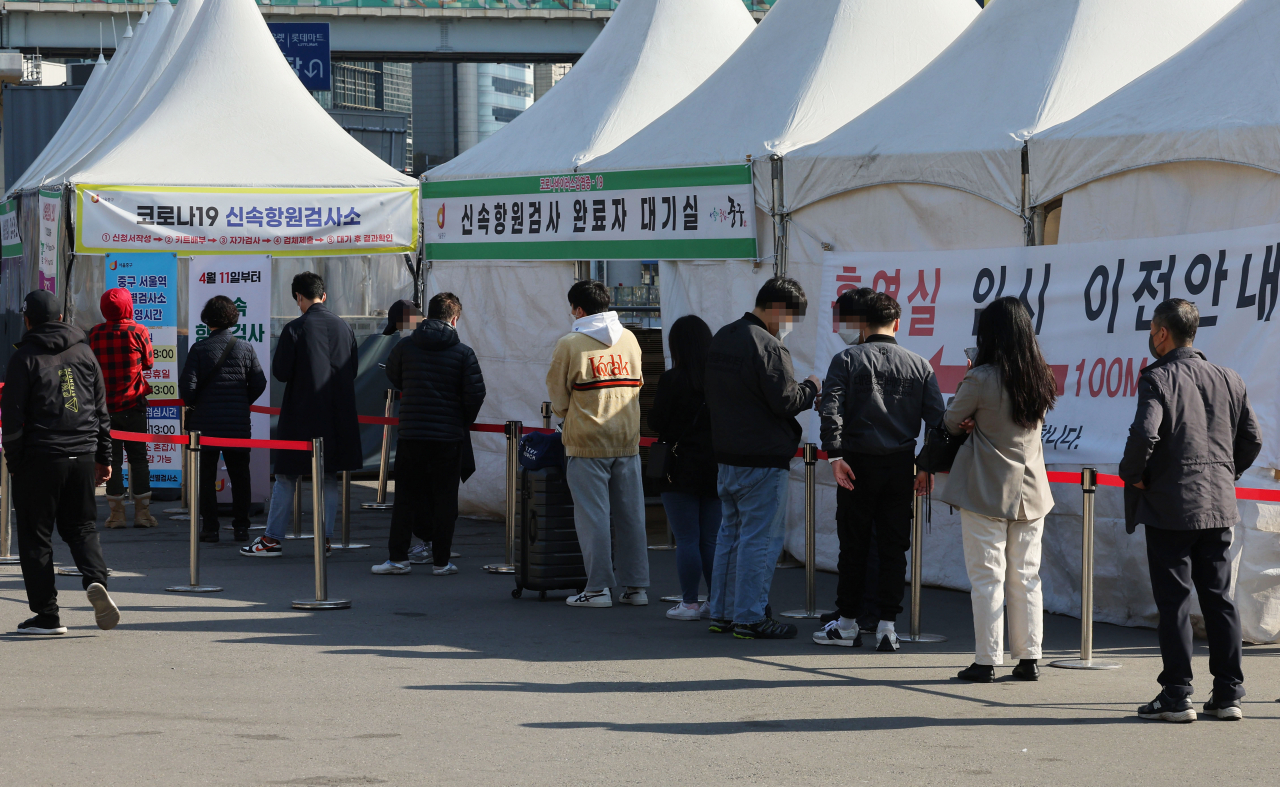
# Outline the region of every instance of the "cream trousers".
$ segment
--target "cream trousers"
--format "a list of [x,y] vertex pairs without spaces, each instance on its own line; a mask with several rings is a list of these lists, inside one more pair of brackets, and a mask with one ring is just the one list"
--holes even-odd
[[999,665],[1003,663],[1004,606],[1008,607],[1011,653],[1014,660],[1040,659],[1043,634],[1043,600],[1039,572],[1042,550],[1043,518],[1029,521],[1014,521],[984,516],[961,508],[963,545],[967,571],[972,586],[971,597],[975,635],[975,663],[983,665]]

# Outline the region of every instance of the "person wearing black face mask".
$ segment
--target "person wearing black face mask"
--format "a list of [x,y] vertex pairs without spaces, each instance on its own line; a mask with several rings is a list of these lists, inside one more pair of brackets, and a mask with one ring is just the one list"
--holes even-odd
[[1138,708],[1140,718],[1178,722],[1194,722],[1198,716],[1192,704],[1192,629],[1190,619],[1190,594],[1194,585],[1208,634],[1213,689],[1203,711],[1224,720],[1242,719],[1240,700],[1243,696],[1242,639],[1238,612],[1231,597],[1231,548],[1233,528],[1239,521],[1234,485],[1261,452],[1260,431],[1242,379],[1235,371],[1209,363],[1205,355],[1192,346],[1200,318],[1194,303],[1172,298],[1155,307],[1147,344],[1157,360],[1143,369],[1139,382],[1137,411],[1119,468],[1125,487],[1126,526],[1129,533],[1144,524],[1149,571],[1159,618],[1158,630],[1164,671],[1157,677],[1163,691],[1151,702]]

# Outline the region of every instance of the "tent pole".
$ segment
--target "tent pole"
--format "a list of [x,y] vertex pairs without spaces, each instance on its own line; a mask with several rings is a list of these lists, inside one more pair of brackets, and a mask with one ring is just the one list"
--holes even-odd
[[784,197],[783,160],[780,155],[774,154],[769,157],[772,165],[772,212],[774,229],[775,277],[781,277],[787,276],[786,219]]
[[1046,213],[1043,206],[1038,206],[1034,208],[1032,216],[1032,245],[1036,246],[1040,246],[1044,245],[1046,218]]

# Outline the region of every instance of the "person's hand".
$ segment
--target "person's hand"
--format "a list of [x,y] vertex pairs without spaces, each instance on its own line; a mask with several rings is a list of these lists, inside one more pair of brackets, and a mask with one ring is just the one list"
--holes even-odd
[[855,476],[848,464],[842,459],[838,458],[831,461],[831,464],[836,481],[839,486],[847,490],[852,491],[854,487]]
[[977,426],[973,418],[967,418],[958,425],[965,433],[971,434]]
[[932,474],[922,471],[917,474],[914,484],[915,492],[917,496],[923,496],[930,493],[933,489],[934,481]]
[[1140,490],[1145,490],[1146,488],[1145,484],[1141,481],[1132,484],[1134,488]]
[[95,462],[95,486],[100,486],[110,479],[112,472],[112,468],[108,465],[100,464]]
[[809,375],[806,379],[814,383],[819,394],[821,393],[822,385],[822,380],[818,376],[814,375]]

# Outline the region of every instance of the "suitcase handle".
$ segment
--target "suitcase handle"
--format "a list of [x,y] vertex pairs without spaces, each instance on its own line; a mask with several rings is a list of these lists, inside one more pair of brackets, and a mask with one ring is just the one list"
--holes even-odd
[[530,511],[528,518],[527,537],[530,544],[536,543],[538,534],[538,516],[536,511]]

